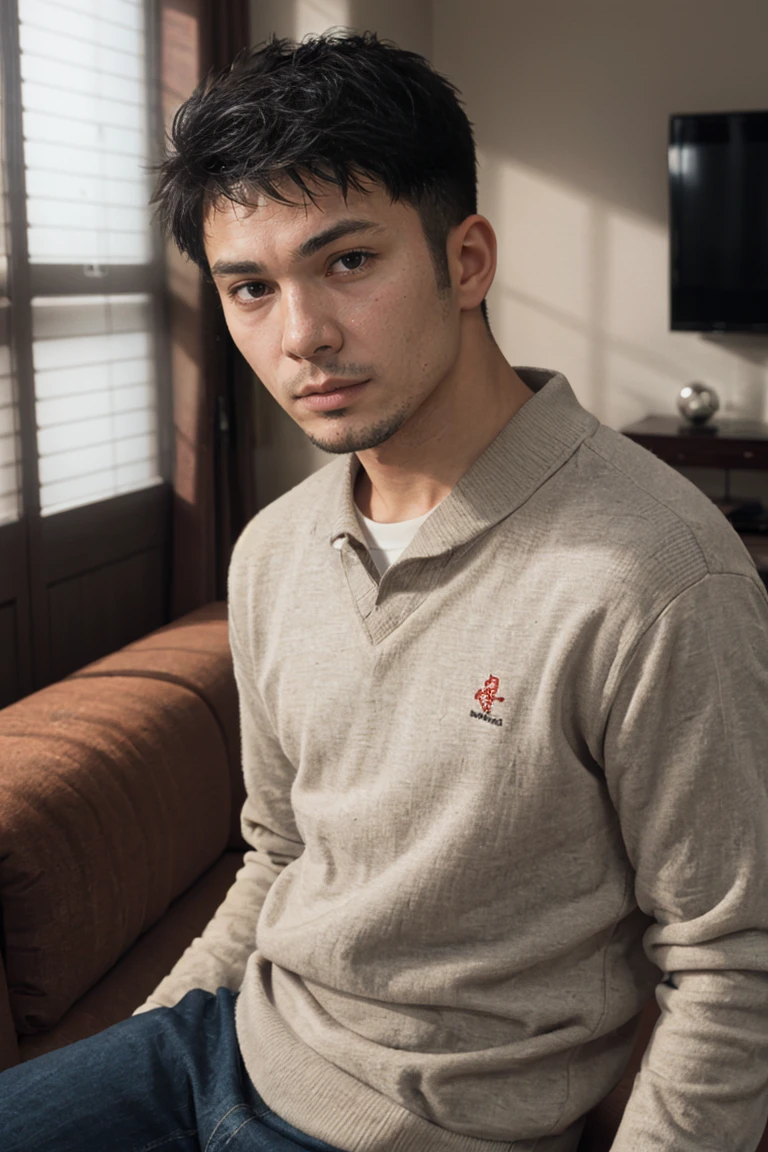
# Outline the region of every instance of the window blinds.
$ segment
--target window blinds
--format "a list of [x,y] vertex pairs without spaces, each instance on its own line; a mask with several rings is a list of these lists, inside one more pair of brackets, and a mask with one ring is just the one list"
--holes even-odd
[[[23,124],[30,264],[77,266],[97,273],[100,265],[150,265],[151,245],[148,175],[149,153],[144,5],[126,0],[19,0]],[[41,515],[46,515],[136,489],[160,480],[157,441],[157,393],[149,295],[39,296],[32,301],[35,396]]]
[[31,263],[100,264],[147,263],[150,259],[147,112],[144,6],[123,0],[19,0],[23,118],[26,173],[29,253]]
[[7,214],[7,191],[5,179],[5,159],[2,153],[5,136],[3,120],[2,97],[2,84],[0,84],[0,175],[0,524],[20,518],[20,495],[18,417],[11,366],[11,358],[9,344],[9,303],[7,299],[7,257],[8,253]]
[[33,302],[33,357],[35,369],[41,511],[45,515],[158,482],[155,372],[152,351],[149,296],[45,298]]
[[13,393],[13,381],[10,368],[10,351],[8,345],[0,345],[0,524],[18,519],[20,513],[19,502],[19,468],[17,411]]

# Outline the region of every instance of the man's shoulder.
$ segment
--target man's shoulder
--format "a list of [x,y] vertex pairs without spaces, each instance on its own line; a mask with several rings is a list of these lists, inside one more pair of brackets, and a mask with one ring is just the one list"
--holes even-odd
[[640,564],[662,584],[685,586],[707,574],[731,573],[756,577],[754,562],[738,534],[712,500],[691,481],[652,453],[612,428],[601,424],[581,448],[592,460],[586,472],[591,475],[594,487],[586,502],[596,514],[594,529],[603,539],[621,550],[626,561]]
[[317,534],[333,514],[332,503],[346,475],[347,456],[335,458],[259,511],[244,528],[235,544],[230,564],[230,572],[272,559],[284,558],[286,551],[294,552],[300,550],[302,541]]

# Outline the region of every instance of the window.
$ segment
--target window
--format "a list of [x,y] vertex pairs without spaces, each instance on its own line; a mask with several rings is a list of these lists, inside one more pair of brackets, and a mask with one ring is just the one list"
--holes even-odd
[[[26,227],[30,287],[32,355],[40,513],[46,515],[160,480],[151,300],[153,260],[149,199],[150,132],[147,72],[147,13],[143,4],[129,0],[18,0],[18,21]],[[118,280],[145,294],[100,294],[104,282]]]
[[[163,409],[165,299],[161,247],[150,217],[151,169],[160,136],[156,80],[154,76],[156,6],[149,0],[4,0],[0,6],[3,123],[0,228],[0,640],[10,637],[16,646],[16,679],[0,676],[0,705],[163,623],[163,596],[156,585],[166,580],[168,470]],[[24,635],[34,651],[24,656]],[[115,633],[115,616],[125,625]]]
[[48,514],[124,492],[158,481],[157,408],[150,316],[151,297],[145,295],[89,297],[51,297],[34,300],[32,330],[41,515]]

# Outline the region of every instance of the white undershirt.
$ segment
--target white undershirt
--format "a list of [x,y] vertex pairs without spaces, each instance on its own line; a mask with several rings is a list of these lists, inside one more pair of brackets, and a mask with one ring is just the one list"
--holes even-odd
[[367,519],[356,506],[356,511],[366,543],[380,575],[394,562],[396,561],[415,536],[418,530],[434,509],[417,518],[393,523],[382,523]]

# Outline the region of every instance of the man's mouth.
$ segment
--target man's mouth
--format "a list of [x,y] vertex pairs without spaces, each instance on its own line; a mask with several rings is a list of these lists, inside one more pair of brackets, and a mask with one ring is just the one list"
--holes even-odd
[[344,406],[352,402],[359,396],[369,381],[365,380],[356,383],[328,380],[321,385],[309,386],[299,394],[299,399],[305,407],[317,411],[325,411]]
[[309,384],[302,388],[298,395],[301,399],[308,395],[334,393],[349,387],[354,387],[367,381],[356,382],[338,378],[329,378],[321,383],[313,384]]

